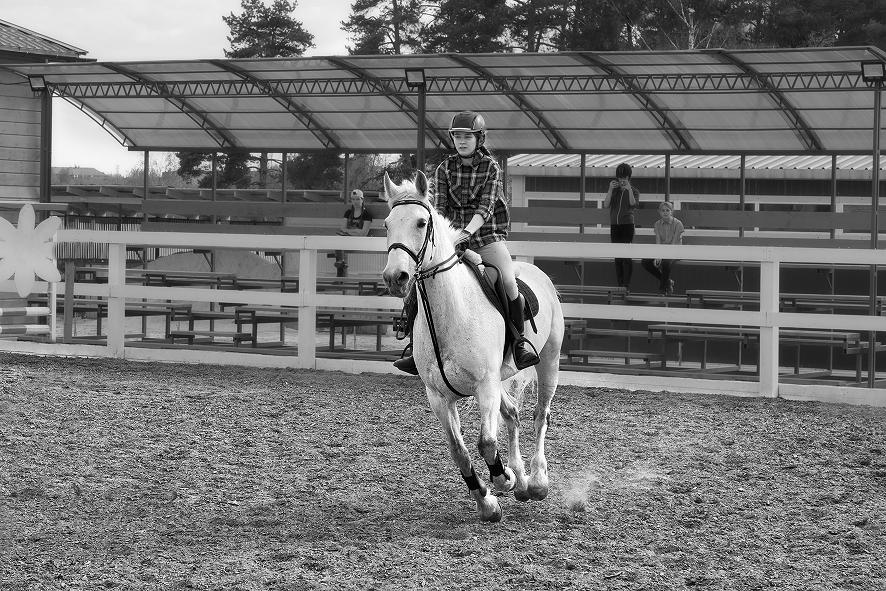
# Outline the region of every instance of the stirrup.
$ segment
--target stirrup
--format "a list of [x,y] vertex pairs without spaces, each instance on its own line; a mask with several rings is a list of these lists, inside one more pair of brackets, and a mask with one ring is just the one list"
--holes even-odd
[[[401,358],[397,360],[393,363],[394,367],[406,373],[413,375],[418,375],[418,371],[412,354],[412,342],[406,346],[401,354]],[[408,350],[409,354],[406,354]]]
[[[515,365],[518,370],[522,370],[540,363],[540,359],[534,346],[528,339],[522,338],[514,342],[512,353]],[[525,348],[527,344],[529,348]]]

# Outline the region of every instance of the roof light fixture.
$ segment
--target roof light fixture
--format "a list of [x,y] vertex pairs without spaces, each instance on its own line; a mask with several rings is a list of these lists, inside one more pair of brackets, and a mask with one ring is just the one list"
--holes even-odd
[[37,75],[35,76],[28,76],[28,80],[32,91],[37,92],[45,91],[47,87],[45,79],[42,75]]
[[407,68],[405,71],[406,83],[408,88],[423,88],[426,84],[424,68]]
[[861,73],[863,81],[870,86],[881,85],[886,81],[886,62],[878,61],[866,61],[861,63]]

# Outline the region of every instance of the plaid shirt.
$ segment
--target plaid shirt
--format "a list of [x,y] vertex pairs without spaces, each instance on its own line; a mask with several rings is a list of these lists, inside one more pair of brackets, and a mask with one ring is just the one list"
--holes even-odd
[[478,150],[473,157],[471,165],[465,167],[459,154],[452,154],[437,167],[433,189],[437,211],[452,222],[454,227],[465,228],[476,213],[483,216],[485,222],[471,237],[466,246],[474,250],[485,245],[506,239],[510,226],[509,212],[504,197],[501,172],[497,163],[486,150]]

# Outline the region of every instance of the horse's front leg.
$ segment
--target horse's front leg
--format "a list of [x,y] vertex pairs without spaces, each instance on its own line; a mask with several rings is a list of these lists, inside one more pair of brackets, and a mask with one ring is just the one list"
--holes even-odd
[[478,443],[479,452],[488,466],[491,479],[499,492],[507,492],[513,490],[517,481],[514,471],[509,467],[504,466],[497,447],[499,424],[499,418],[502,407],[502,391],[501,382],[497,381],[489,384],[481,384],[475,395],[480,415],[480,431]]
[[472,464],[468,450],[462,437],[460,419],[454,400],[444,396],[428,387],[426,391],[430,405],[440,422],[449,447],[451,455],[469,489],[469,493],[476,503],[481,521],[500,522],[502,515],[501,508],[495,495],[491,493],[481,478],[477,476]]

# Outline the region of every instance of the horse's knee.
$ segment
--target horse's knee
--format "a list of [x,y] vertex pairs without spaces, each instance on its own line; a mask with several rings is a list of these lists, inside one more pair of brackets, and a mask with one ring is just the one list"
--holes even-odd
[[478,440],[478,449],[481,456],[487,458],[496,453],[497,449],[497,442],[495,438],[488,434],[482,434]]

